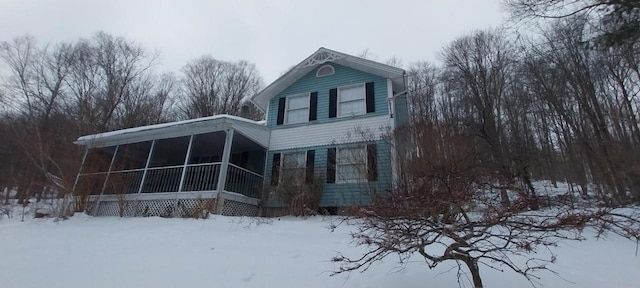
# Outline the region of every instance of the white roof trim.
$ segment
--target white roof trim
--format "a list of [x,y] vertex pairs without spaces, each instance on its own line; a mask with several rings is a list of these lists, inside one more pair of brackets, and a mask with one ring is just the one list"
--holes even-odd
[[336,63],[336,64],[362,71],[392,80],[393,84],[399,86],[404,86],[403,81],[404,70],[392,66],[339,52],[322,47],[315,52],[254,96],[250,100],[264,111],[266,111],[270,100],[278,94],[318,66],[328,62]]
[[264,147],[268,146],[270,134],[270,129],[264,125],[264,121],[256,121],[232,115],[222,114],[206,117],[186,120],[145,126],[124,129],[79,137],[74,143],[78,145],[83,145],[90,148],[95,147],[101,147],[119,144],[133,143],[159,139],[186,136],[193,134],[199,134],[223,130],[227,128],[234,128],[242,130],[247,129],[254,129],[263,133],[247,133],[255,135],[245,135]]

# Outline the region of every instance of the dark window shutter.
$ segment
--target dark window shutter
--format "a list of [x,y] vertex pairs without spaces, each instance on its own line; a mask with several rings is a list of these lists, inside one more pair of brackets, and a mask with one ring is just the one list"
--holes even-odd
[[309,184],[313,183],[314,179],[314,173],[315,155],[315,151],[313,150],[308,150],[306,154],[306,175],[305,182]]
[[282,125],[284,122],[285,107],[286,103],[286,98],[284,97],[279,99],[278,109],[277,120],[277,125]]
[[327,149],[327,176],[326,174],[327,183],[335,183],[336,179],[336,148],[331,148]]
[[277,153],[273,155],[273,157],[271,179],[271,185],[273,186],[277,186],[279,181],[280,165],[281,153]]
[[318,93],[316,92],[312,92],[310,95],[310,100],[309,117],[309,121],[313,121],[317,119],[317,99]]
[[370,82],[366,83],[366,112],[369,113],[375,112],[375,99],[374,86],[374,82]]
[[337,115],[337,88],[333,88],[335,89],[330,89],[329,94],[329,118],[335,118]]
[[369,144],[371,145],[367,145],[367,177],[368,181],[377,181],[377,149],[377,145],[375,144]]

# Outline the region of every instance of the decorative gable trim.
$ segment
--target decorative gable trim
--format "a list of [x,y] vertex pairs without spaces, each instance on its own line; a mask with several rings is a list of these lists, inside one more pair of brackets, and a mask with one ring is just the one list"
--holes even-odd
[[346,58],[346,55],[342,55],[330,50],[323,50],[321,49],[306,59],[300,64],[299,68],[314,66],[328,62],[333,62],[337,60]]

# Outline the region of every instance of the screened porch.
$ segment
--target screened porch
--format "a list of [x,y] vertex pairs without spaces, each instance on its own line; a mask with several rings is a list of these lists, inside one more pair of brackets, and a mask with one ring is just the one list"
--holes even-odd
[[[88,195],[93,207],[90,212],[97,215],[132,216],[184,216],[194,209],[199,209],[203,206],[215,213],[231,215],[257,214],[257,206],[264,180],[264,169],[268,139],[268,128],[253,121],[231,116],[223,115],[199,119],[130,129],[82,137],[76,143],[87,147],[81,170],[77,177],[74,191],[75,195]],[[229,205],[238,207],[225,207],[222,198]]]

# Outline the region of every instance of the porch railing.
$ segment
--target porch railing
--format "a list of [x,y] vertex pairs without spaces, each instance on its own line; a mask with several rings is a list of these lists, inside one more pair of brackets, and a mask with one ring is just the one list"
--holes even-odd
[[[145,176],[145,169],[138,169],[80,174],[78,189],[89,191],[95,195],[101,193],[106,178],[106,183],[103,194],[109,195],[116,194],[156,193],[175,192],[181,191],[186,192],[216,191],[219,180],[222,162],[214,163],[190,164],[186,166],[185,177],[181,190],[180,183],[184,166],[155,167],[148,168]],[[226,191],[238,193],[253,198],[258,198],[260,189],[263,183],[263,176],[259,174],[233,164],[229,163],[225,187]]]
[[171,167],[166,167],[148,168],[143,185],[141,193],[177,192],[179,188],[181,176],[182,174],[183,166],[169,166]]
[[230,163],[228,168],[227,175],[227,180],[225,186],[226,191],[234,192],[253,198],[259,198],[259,194],[260,188],[263,183],[263,176],[259,174],[238,166]]
[[141,184],[144,171],[144,169],[132,169],[134,170],[113,171],[109,173],[109,177],[107,181],[107,185],[105,188],[104,194],[131,194],[138,193],[140,185]]
[[188,164],[182,191],[211,191],[216,190],[220,172],[221,163],[217,163],[195,164]]

